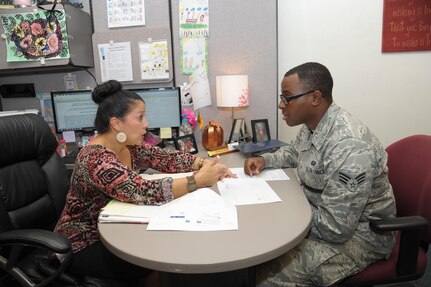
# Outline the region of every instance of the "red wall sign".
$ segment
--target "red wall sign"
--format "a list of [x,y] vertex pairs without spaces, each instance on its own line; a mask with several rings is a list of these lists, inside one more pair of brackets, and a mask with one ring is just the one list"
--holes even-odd
[[382,45],[382,52],[393,52],[420,51],[431,50],[431,0],[384,0],[383,26]]

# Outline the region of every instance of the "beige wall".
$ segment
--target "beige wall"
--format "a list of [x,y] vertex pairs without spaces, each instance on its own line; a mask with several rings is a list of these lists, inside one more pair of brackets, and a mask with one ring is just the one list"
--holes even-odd
[[[414,134],[431,134],[431,51],[421,52],[381,53],[383,0],[301,0],[280,0],[278,4],[278,20],[279,82],[286,71],[299,64],[309,61],[317,61],[329,67],[334,79],[334,98],[337,104],[345,108],[358,118],[365,122],[381,140],[382,144],[386,146],[396,140]],[[296,135],[298,128],[290,128],[279,119],[279,139],[289,141]]]

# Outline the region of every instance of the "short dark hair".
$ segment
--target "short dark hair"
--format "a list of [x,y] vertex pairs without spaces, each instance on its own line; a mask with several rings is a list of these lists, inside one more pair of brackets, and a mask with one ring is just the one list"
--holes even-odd
[[287,72],[284,76],[285,77],[292,75],[297,74],[300,81],[304,86],[308,90],[317,90],[321,91],[322,95],[330,101],[332,101],[332,97],[333,81],[331,74],[327,68],[323,65],[319,63],[315,62],[308,62],[293,68]]
[[109,130],[109,122],[112,117],[115,117],[121,119],[129,112],[136,101],[145,101],[140,96],[133,92],[123,89],[121,83],[115,80],[110,80],[95,87],[92,93],[92,100],[99,105],[97,111],[95,122],[95,127],[99,134],[103,134]]

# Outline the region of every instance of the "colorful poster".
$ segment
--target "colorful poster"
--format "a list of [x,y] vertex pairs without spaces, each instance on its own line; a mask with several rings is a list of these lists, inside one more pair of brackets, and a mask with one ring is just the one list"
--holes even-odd
[[7,62],[13,62],[34,61],[46,59],[59,59],[70,58],[69,48],[64,10],[57,10],[54,12],[40,10],[35,13],[22,13],[1,15],[1,20],[6,38]]
[[169,79],[168,49],[168,42],[165,40],[158,41],[153,41],[149,43],[139,43],[140,56],[141,68],[141,79],[146,80]]
[[209,37],[209,11],[208,0],[180,0],[179,5],[180,37]]
[[192,74],[194,70],[200,67],[207,69],[207,45],[206,38],[181,38],[181,66],[183,74]]

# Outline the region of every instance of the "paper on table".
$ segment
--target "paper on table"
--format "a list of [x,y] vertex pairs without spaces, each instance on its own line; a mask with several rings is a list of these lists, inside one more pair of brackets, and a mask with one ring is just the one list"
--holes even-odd
[[243,168],[230,168],[230,169],[233,173],[237,175],[238,178],[247,179],[263,179],[268,181],[275,180],[289,180],[289,178],[286,174],[282,169],[263,169],[259,175],[253,175],[252,177],[246,174],[245,173]]
[[268,184],[264,179],[249,179],[231,178],[227,178],[222,181],[219,181],[217,184],[221,196],[229,202],[235,205],[259,204],[263,203],[280,202],[281,200],[271,187]]
[[226,201],[211,189],[206,188],[202,188],[183,196],[169,203],[165,204],[163,209],[154,217],[153,216],[146,230],[172,230],[195,231],[238,230],[238,225],[237,212],[236,207]]
[[99,216],[99,222],[102,223],[148,223],[153,216],[154,216],[161,210],[162,206],[139,205],[117,201],[118,200],[112,199],[102,210]]

